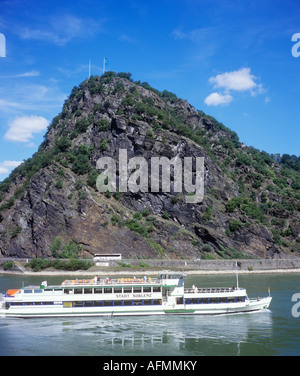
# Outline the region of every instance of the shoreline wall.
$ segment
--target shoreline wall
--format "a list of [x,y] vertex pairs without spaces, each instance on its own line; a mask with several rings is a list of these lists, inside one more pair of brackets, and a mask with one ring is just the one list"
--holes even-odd
[[[87,274],[101,272],[108,273],[110,269],[118,267],[120,272],[132,273],[136,272],[140,273],[147,270],[147,267],[162,270],[179,270],[185,272],[193,271],[197,274],[202,272],[207,273],[222,272],[226,273],[230,272],[234,273],[236,270],[236,262],[238,267],[237,271],[242,272],[295,271],[300,271],[300,259],[295,258],[293,259],[237,259],[215,260],[203,260],[199,259],[191,260],[177,260],[155,259],[128,259],[104,261],[95,263],[95,266],[89,271],[84,272]],[[26,263],[26,259],[0,258],[0,264],[10,260],[15,262],[15,271],[27,274],[29,271],[25,270],[24,265]],[[136,271],[134,267],[140,267]],[[77,271],[81,273],[84,271]]]
[[233,260],[235,259],[221,260],[170,260],[148,259],[140,260],[124,259],[118,262],[114,261],[109,262],[110,266],[118,266],[120,262],[136,266],[142,262],[153,267],[158,267],[163,269],[182,268],[183,270],[224,271],[234,271],[236,263],[237,261],[238,271],[244,271],[288,269],[300,269],[300,259],[241,259]]

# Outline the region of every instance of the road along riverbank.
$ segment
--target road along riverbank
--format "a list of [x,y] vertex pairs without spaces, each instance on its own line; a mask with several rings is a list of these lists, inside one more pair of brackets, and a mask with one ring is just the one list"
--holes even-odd
[[223,274],[230,274],[238,272],[242,274],[267,273],[300,273],[300,259],[295,258],[293,259],[246,259],[208,260],[203,260],[199,259],[193,260],[175,260],[147,259],[143,260],[139,259],[124,259],[120,261],[113,260],[101,263],[97,263],[87,270],[68,271],[64,270],[47,269],[36,272],[32,271],[30,268],[26,268],[26,264],[29,260],[19,260],[21,259],[10,260],[14,262],[14,269],[5,271],[3,266],[7,259],[0,259],[0,273],[7,274],[42,275],[84,275],[88,276],[101,275],[127,275],[156,274],[161,270],[183,271],[188,275]]

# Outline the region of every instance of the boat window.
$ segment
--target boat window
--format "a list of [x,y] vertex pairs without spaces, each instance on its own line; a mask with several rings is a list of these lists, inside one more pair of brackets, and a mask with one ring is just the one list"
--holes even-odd
[[134,305],[137,306],[144,304],[143,303],[143,301],[141,300],[134,300]]
[[94,301],[94,306],[103,306],[103,301]]
[[151,287],[150,286],[148,287],[143,287],[143,292],[146,293],[151,293]]
[[157,299],[155,300],[153,300],[153,305],[161,305],[162,304],[161,300]]
[[115,302],[114,300],[114,306],[122,306],[122,300],[118,301],[117,299]]
[[85,307],[92,307],[93,305],[93,301],[85,301],[84,304]]
[[41,293],[44,291],[41,289],[38,289],[34,290],[34,293]]
[[42,302],[43,305],[52,305],[55,303],[53,302]]
[[126,287],[124,287],[123,290],[124,293],[132,293],[132,288]]
[[25,290],[24,291],[25,295],[27,293],[32,293],[32,290],[27,289]]
[[228,303],[231,303],[236,301],[236,298],[234,297],[228,297]]
[[179,304],[183,304],[183,298],[182,297],[180,298],[176,298],[176,303]]
[[156,292],[161,292],[161,287],[155,286],[153,288],[153,293]]
[[83,305],[83,301],[74,301],[74,307],[82,307]]
[[110,293],[108,294],[112,293],[112,288],[104,288],[104,293]]
[[151,305],[152,302],[151,299],[147,299],[143,301],[144,305]]
[[97,294],[99,293],[102,294],[102,288],[94,288],[94,293]]
[[227,298],[225,297],[219,297],[218,300],[219,298],[219,303],[227,303]]
[[65,289],[63,290],[64,294],[69,294],[70,290],[71,289]]
[[122,287],[115,287],[114,289],[114,293],[122,293]]
[[244,302],[245,300],[245,296],[238,296],[236,299],[237,302]]
[[92,294],[92,288],[84,288],[84,294]]
[[199,304],[204,304],[208,303],[208,298],[199,298]]
[[134,287],[133,290],[134,293],[141,293],[142,292],[142,288],[140,287]]
[[74,294],[82,294],[82,288],[75,288],[74,290]]
[[209,298],[209,303],[218,303],[218,298]]
[[132,304],[132,300],[124,300],[124,306],[131,306]]
[[104,306],[113,306],[113,301],[107,301],[109,300],[105,301],[104,302]]

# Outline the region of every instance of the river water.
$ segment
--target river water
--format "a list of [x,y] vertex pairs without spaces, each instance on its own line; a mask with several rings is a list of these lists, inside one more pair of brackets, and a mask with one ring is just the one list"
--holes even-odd
[[[186,356],[213,355],[300,355],[300,317],[296,318],[297,306],[292,313],[292,307],[297,303],[291,299],[295,293],[300,293],[300,275],[296,273],[285,274],[255,274],[239,276],[239,287],[246,287],[249,297],[266,296],[270,287],[273,299],[269,309],[261,312],[216,316],[190,316],[136,317],[52,318],[30,319],[0,318],[0,355],[83,355],[106,356]],[[12,276],[1,275],[0,280],[0,293],[10,288],[17,288],[31,284],[38,284],[46,278],[49,284],[59,284],[68,277]],[[236,284],[235,275],[210,275],[208,276],[188,276],[185,281],[185,286],[190,287],[194,284],[199,287],[217,287],[232,286]]]

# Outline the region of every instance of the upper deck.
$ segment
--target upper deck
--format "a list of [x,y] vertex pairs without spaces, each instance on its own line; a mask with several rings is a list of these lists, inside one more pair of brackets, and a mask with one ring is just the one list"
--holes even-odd
[[79,279],[70,280],[66,280],[62,282],[61,287],[94,286],[103,286],[112,285],[110,286],[119,285],[155,285],[160,284],[160,280],[157,278],[146,277],[142,278],[115,278],[117,279],[94,277],[96,278],[79,280]]
[[80,280],[78,279],[70,280],[66,280],[62,282],[61,287],[92,286],[108,286],[106,285],[115,286],[119,286],[126,285],[124,286],[133,285],[152,285],[183,286],[184,276],[186,276],[182,273],[177,273],[163,272],[158,278],[146,277],[148,276],[140,277],[122,277],[113,279],[108,277],[105,278],[97,276],[91,279],[84,279]]

